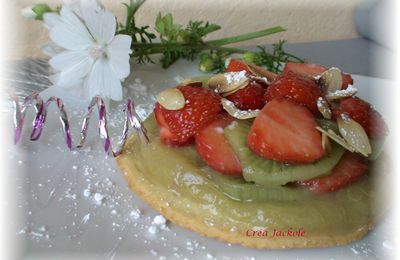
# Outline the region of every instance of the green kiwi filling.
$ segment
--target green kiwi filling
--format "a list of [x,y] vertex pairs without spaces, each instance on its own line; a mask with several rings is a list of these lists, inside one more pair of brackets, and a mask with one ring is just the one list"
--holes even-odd
[[333,168],[338,162],[345,151],[345,149],[339,145],[333,144],[331,154],[325,156],[316,162],[309,164],[288,164],[265,159],[253,153],[246,145],[247,136],[251,126],[251,121],[241,120],[236,122],[225,128],[224,133],[238,157],[242,165],[244,179],[248,182],[253,182],[257,184],[272,187],[284,185],[290,182],[310,179],[321,176],[328,175]]

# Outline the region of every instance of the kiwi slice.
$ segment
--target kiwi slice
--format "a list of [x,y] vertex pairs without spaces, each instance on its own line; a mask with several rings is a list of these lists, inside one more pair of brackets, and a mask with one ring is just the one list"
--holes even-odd
[[206,174],[211,180],[212,183],[221,191],[226,195],[232,199],[243,202],[262,202],[274,200],[275,201],[298,201],[310,198],[312,195],[312,193],[306,189],[298,187],[283,186],[269,187],[264,186],[253,183],[246,182],[242,177],[237,178],[237,177],[226,176],[211,170],[207,168]]
[[320,176],[329,175],[331,170],[339,161],[345,150],[339,145],[332,143],[332,152],[314,163],[308,164],[288,164],[266,159],[259,156],[252,152],[246,145],[247,136],[251,126],[251,121],[242,120],[233,122],[233,123],[224,129],[225,136],[238,156],[243,168],[243,176],[246,182],[253,182],[257,184],[271,187],[284,185],[290,182],[311,179]]

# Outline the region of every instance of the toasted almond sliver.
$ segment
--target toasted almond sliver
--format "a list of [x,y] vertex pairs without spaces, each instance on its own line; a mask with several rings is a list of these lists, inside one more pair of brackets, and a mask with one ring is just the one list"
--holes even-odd
[[367,135],[365,131],[361,125],[346,115],[341,113],[341,116],[337,119],[337,123],[339,128],[339,131],[348,144],[353,147],[356,151],[360,153],[366,157],[373,152]]
[[322,73],[319,79],[320,84],[322,84],[323,88],[325,94],[329,93],[333,93],[341,89],[342,83],[342,78],[341,71],[337,68],[333,67]]
[[347,143],[345,139],[344,139],[340,136],[335,133],[335,132],[330,129],[327,131],[318,126],[318,127],[315,128],[322,133],[326,135],[340,145],[346,149],[352,152],[355,152],[355,149]]
[[327,119],[331,119],[332,113],[328,103],[324,98],[320,97],[317,100],[317,106],[319,111],[323,116],[323,117]]
[[265,77],[271,82],[277,78],[278,74],[274,73],[263,68],[254,64],[248,64],[248,69],[254,74],[263,77]]
[[231,116],[236,118],[239,119],[244,119],[255,118],[258,114],[260,110],[239,110],[234,104],[234,103],[224,98],[222,98],[221,101],[223,107]]
[[349,85],[347,89],[341,90],[337,90],[334,92],[330,92],[326,94],[326,98],[329,100],[334,100],[341,99],[353,96],[357,93],[357,89],[355,88],[351,85]]
[[177,110],[182,109],[185,105],[185,98],[183,94],[179,89],[175,88],[170,88],[163,91],[157,95],[157,101],[160,105],[166,109],[171,110]]
[[218,74],[210,78],[207,84],[209,88],[216,90],[219,93],[233,93],[242,88],[246,87],[249,83],[249,79],[246,75],[246,71],[242,71],[238,72],[231,72],[222,74]]
[[332,152],[332,148],[328,135],[324,133],[322,133],[322,147],[324,150],[326,154],[330,154]]

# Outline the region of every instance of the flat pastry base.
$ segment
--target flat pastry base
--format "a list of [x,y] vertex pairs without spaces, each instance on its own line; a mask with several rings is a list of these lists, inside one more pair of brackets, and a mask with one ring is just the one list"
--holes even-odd
[[360,226],[358,230],[349,233],[345,235],[335,236],[311,236],[291,238],[292,237],[281,237],[277,239],[244,236],[234,232],[228,232],[215,226],[211,227],[203,222],[202,219],[197,219],[171,207],[165,206],[155,194],[148,191],[152,189],[152,185],[144,180],[138,181],[141,177],[143,173],[139,172],[129,161],[133,159],[126,155],[122,155],[117,158],[117,162],[122,171],[131,190],[152,207],[169,220],[174,223],[185,228],[192,230],[204,236],[217,239],[228,243],[239,244],[246,247],[255,248],[283,249],[286,248],[301,248],[328,247],[342,245],[361,239],[365,235],[372,229],[374,225],[372,221],[366,225]]

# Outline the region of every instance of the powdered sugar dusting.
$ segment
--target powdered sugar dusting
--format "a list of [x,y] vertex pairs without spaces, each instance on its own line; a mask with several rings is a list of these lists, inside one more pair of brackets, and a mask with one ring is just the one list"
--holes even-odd
[[246,71],[242,70],[244,71],[234,72],[229,72],[224,74],[226,80],[228,84],[237,83],[238,83],[246,79]]
[[349,86],[345,89],[336,90],[335,92],[331,92],[327,93],[326,98],[331,99],[337,99],[341,98],[350,97],[356,94],[357,93],[357,89],[352,85],[347,85]]

